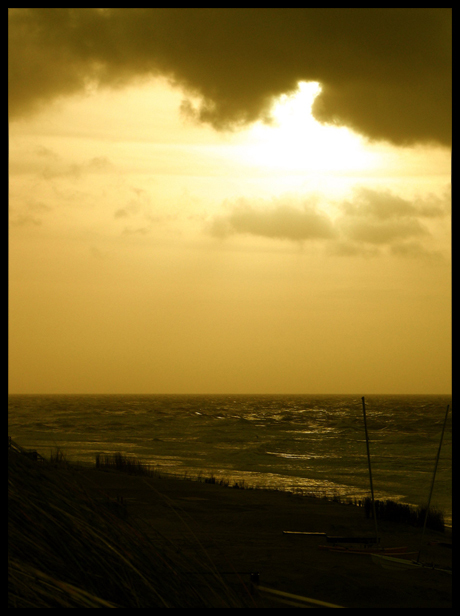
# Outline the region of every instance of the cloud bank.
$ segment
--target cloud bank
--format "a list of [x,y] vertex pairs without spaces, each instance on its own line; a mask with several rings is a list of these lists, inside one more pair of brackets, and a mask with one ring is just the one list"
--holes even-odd
[[379,191],[361,187],[354,190],[353,199],[323,205],[335,212],[333,216],[318,208],[314,199],[298,204],[290,197],[255,203],[241,199],[232,204],[227,204],[228,213],[214,217],[208,227],[208,233],[217,238],[224,239],[234,235],[249,235],[273,239],[304,243],[320,239],[336,254],[348,255],[355,254],[375,254],[380,248],[390,248],[395,255],[420,255],[425,251],[420,241],[432,236],[423,220],[446,217],[449,212],[449,198],[447,194],[443,200],[433,195],[424,200],[419,198],[411,201],[387,191]]
[[9,119],[27,115],[57,99],[94,86],[122,87],[139,79],[164,76],[186,93],[182,109],[200,121],[209,123],[217,129],[230,129],[261,119],[267,120],[275,97],[295,90],[299,81],[319,81],[323,89],[313,105],[313,115],[322,122],[348,126],[371,139],[384,140],[401,145],[432,141],[449,147],[451,139],[451,9],[63,9],[35,9],[9,9]]
[[320,239],[329,239],[336,235],[331,221],[326,215],[316,209],[314,205],[307,202],[300,209],[282,201],[275,202],[273,207],[265,208],[255,207],[244,199],[240,199],[227,216],[216,217],[209,228],[212,235],[223,238],[233,234],[247,234],[275,239],[285,239],[297,241]]

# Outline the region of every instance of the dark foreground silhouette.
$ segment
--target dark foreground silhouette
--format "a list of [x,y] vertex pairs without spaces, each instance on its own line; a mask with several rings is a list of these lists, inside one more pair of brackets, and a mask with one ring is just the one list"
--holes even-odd
[[[68,465],[63,457],[56,455],[53,463],[9,449],[9,607],[281,607],[280,601],[291,601],[294,607],[304,607],[283,593],[349,607],[451,607],[452,576],[441,571],[384,569],[373,562],[370,555],[317,549],[324,541],[324,535],[360,536],[373,533],[372,520],[366,518],[364,508],[273,491],[232,489],[216,483],[173,479],[150,474],[129,474],[102,464],[92,469]],[[414,551],[419,548],[420,529],[406,524],[383,520],[380,524],[382,546],[405,546]],[[421,556],[447,568],[452,565],[451,533],[428,530],[425,537]],[[256,591],[267,587],[281,592],[278,596]],[[308,535],[283,534],[285,530],[321,533]]]

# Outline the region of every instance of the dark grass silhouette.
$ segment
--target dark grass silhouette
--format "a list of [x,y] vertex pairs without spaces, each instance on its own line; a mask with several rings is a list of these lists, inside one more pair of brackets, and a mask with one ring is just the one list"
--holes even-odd
[[96,454],[96,468],[103,470],[106,469],[111,469],[131,474],[153,476],[155,472],[151,465],[142,462],[134,457],[126,455],[120,452],[108,455]]
[[[376,515],[377,519],[388,520],[394,522],[405,523],[417,527],[422,527],[424,522],[426,511],[426,507],[415,507],[390,500],[381,501],[376,499],[375,504]],[[430,507],[428,514],[426,527],[432,530],[443,532],[445,531],[444,516],[442,511]],[[373,517],[371,498],[367,497],[362,502],[367,519]]]
[[[120,452],[112,454],[96,454],[95,461],[96,468],[100,470],[113,470],[130,474],[154,477],[161,477],[161,474],[151,465],[140,461],[136,458],[132,456],[128,456]],[[246,484],[244,480],[231,482],[228,478],[216,478],[212,472],[210,476],[204,476],[200,473],[197,477],[189,477],[190,480],[201,481],[205,483],[218,485],[235,489],[255,489]]]
[[[169,548],[163,537],[156,542],[117,513],[117,507],[107,507],[107,497],[96,498],[90,495],[79,485],[78,480],[61,455],[54,456],[52,464],[40,457],[39,461],[26,455],[20,448],[8,447],[8,535],[9,539],[8,560],[8,607],[28,608],[75,607],[247,607],[232,593],[206,558],[199,559],[199,548],[195,561],[174,547]],[[122,465],[126,469],[126,459]]]

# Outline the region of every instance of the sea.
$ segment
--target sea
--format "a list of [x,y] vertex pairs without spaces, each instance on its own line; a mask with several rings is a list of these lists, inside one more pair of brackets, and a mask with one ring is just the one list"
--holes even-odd
[[[64,451],[69,461],[94,465],[96,455],[120,452],[146,463],[159,472],[183,477],[220,480],[246,487],[281,490],[329,498],[360,499],[371,494],[362,395],[229,395],[8,395],[8,434],[22,447],[34,449],[46,457],[58,447]],[[364,397],[371,467],[375,497],[415,505],[427,505],[439,450],[431,505],[443,511],[446,525],[452,525],[452,396],[430,395],[370,395]],[[449,410],[441,447],[441,437],[448,404]]]

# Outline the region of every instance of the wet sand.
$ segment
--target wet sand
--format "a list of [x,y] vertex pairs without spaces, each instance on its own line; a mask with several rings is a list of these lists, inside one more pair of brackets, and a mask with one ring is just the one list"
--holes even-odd
[[[387,570],[374,563],[370,555],[331,552],[317,547],[328,543],[323,535],[284,535],[285,530],[317,532],[335,536],[352,536],[375,535],[373,520],[366,520],[363,508],[275,491],[238,489],[183,479],[133,476],[118,472],[86,469],[78,471],[80,481],[95,494],[102,492],[118,503],[123,513],[158,541],[158,533],[185,553],[212,561],[227,583],[238,592],[248,597],[251,590],[256,594],[249,599],[254,607],[307,607],[296,599],[291,606],[281,603],[274,595],[259,591],[250,582],[250,573],[259,573],[259,587],[268,588],[349,608],[451,608],[452,575],[433,569]],[[422,530],[401,524],[379,521],[379,533],[383,547],[407,546],[410,551],[418,552]],[[444,567],[452,567],[452,550],[441,543],[451,543],[451,532],[440,533],[428,530],[425,535],[420,560]]]

